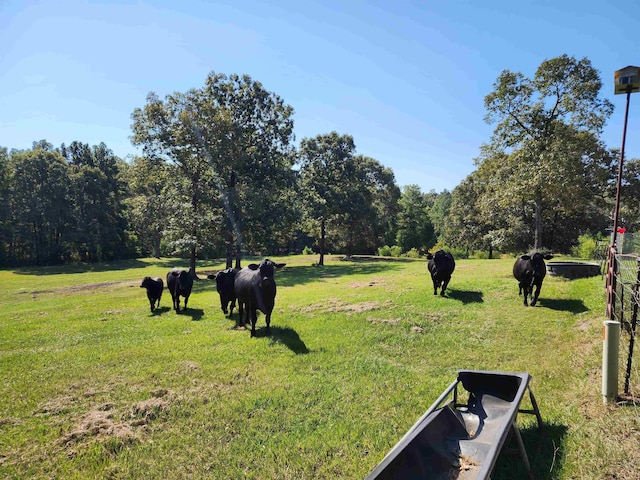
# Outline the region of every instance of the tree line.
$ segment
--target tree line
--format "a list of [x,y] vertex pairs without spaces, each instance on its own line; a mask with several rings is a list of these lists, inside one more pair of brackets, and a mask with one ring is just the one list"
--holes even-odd
[[[393,172],[375,159],[358,154],[353,136],[332,132],[294,142],[293,108],[249,76],[210,73],[201,88],[171,94],[162,99],[152,92],[147,96],[146,104],[132,113],[132,143],[142,148],[142,156],[121,160],[103,143],[92,147],[79,141],[57,147],[42,139],[27,150],[0,148],[0,259],[1,265],[52,264],[69,261],[103,261],[133,257],[179,255],[190,259],[193,272],[197,258],[227,258],[227,266],[239,266],[243,254],[267,255],[315,251],[323,264],[324,253],[375,253],[392,246],[399,253],[422,254],[437,245],[463,252],[481,251],[513,253],[535,248],[567,253],[582,235],[604,236],[611,224],[619,153],[601,142],[601,131],[614,107],[600,96],[601,80],[589,61],[564,55],[543,62],[531,79],[518,72],[503,71],[485,99],[486,121],[497,126],[475,160],[477,168],[452,191],[422,192],[417,185],[397,186]],[[626,161],[620,218],[627,229],[634,229],[639,220],[640,160]]]

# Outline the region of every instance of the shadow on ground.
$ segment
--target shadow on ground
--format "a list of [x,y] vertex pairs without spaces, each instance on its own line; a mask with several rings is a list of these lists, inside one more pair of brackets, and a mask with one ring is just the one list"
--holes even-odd
[[[557,478],[560,473],[563,461],[565,439],[568,428],[564,425],[543,423],[543,429],[541,433],[535,423],[520,430],[530,464],[533,477],[537,480],[549,480]],[[497,460],[491,480],[502,480],[525,479],[529,478],[521,455],[514,438],[510,436]]]
[[452,289],[448,289],[446,292],[446,296],[456,300],[460,301],[464,304],[477,303],[484,303],[482,292],[477,291],[457,290]]
[[582,300],[570,299],[539,299],[538,304],[543,307],[559,311],[567,311],[576,314],[582,313],[588,311],[588,309],[584,304]]

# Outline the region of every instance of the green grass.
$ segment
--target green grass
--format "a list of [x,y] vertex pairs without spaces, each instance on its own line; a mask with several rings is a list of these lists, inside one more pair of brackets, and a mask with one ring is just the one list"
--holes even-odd
[[[369,472],[454,379],[458,369],[528,371],[545,425],[545,435],[538,435],[533,416],[519,415],[519,422],[533,469],[538,479],[639,478],[640,412],[634,407],[604,407],[600,392],[604,281],[599,277],[570,281],[547,276],[537,307],[524,307],[511,274],[512,260],[459,260],[446,298],[434,297],[425,261],[374,259],[346,262],[330,257],[323,268],[311,266],[317,257],[277,257],[288,265],[276,275],[278,290],[270,337],[264,335],[264,318],[259,315],[256,339],[222,314],[214,285],[204,274],[224,267],[221,263],[199,262],[199,277],[185,313],[175,314],[166,290],[159,311],[152,315],[140,281],[145,275],[162,276],[178,261],[148,259],[90,267],[36,268],[0,271],[0,478],[144,478],[361,479]],[[519,456],[501,455],[493,479],[525,477]]]

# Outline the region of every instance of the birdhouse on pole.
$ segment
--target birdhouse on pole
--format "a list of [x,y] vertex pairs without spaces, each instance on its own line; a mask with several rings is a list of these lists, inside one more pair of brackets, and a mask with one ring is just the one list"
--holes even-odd
[[615,87],[614,94],[626,94],[640,91],[640,67],[632,66],[628,66],[615,72],[614,75],[614,85]]

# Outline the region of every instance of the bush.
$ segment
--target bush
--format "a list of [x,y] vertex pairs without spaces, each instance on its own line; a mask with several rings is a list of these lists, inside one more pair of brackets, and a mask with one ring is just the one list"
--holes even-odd
[[378,248],[378,256],[383,256],[387,257],[391,256],[391,247],[390,247],[386,245],[385,246]]
[[311,247],[305,246],[303,249],[302,253],[305,255],[310,255],[314,254],[313,249]]
[[418,250],[414,247],[405,254],[404,255],[405,257],[410,258],[420,258],[421,255],[420,254]]
[[589,233],[585,233],[578,238],[578,244],[571,249],[572,256],[583,259],[593,259],[595,253],[597,238],[590,234]]
[[391,256],[394,257],[400,257],[402,254],[402,248],[399,246],[395,245],[391,247]]

